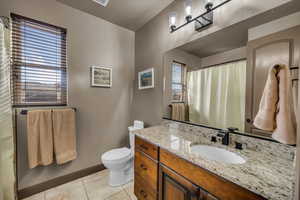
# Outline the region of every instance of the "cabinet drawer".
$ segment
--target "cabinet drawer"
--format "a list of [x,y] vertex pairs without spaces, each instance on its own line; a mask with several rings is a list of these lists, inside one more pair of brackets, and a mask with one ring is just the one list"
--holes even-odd
[[152,189],[157,190],[157,181],[158,167],[158,163],[145,155],[145,154],[139,151],[135,151],[134,169],[136,174],[138,175],[147,182],[147,183]]
[[146,141],[136,136],[135,139],[135,148],[145,153],[151,157],[152,158],[156,160],[158,159],[158,148],[157,146]]
[[157,195],[156,191],[151,189],[139,175],[135,174],[134,187],[134,193],[138,200],[155,200],[157,199]]

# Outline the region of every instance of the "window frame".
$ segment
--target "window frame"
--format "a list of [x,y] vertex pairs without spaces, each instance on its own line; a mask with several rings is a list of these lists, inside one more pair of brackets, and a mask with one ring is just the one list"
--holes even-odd
[[[174,103],[185,103],[186,99],[186,93],[187,75],[187,67],[184,63],[173,60],[172,62],[171,71],[171,102]],[[181,81],[180,83],[176,82],[173,82],[173,70],[174,64],[180,65],[181,67]],[[181,85],[181,93],[182,91],[181,99],[179,100],[174,100],[173,95],[173,85]]]
[[[11,57],[12,63],[12,78],[11,82],[12,90],[12,107],[31,107],[64,106],[68,106],[68,75],[67,52],[67,29],[26,17],[13,13],[11,13],[12,22],[14,27],[15,20],[25,21],[25,22],[34,24],[31,28],[42,31],[51,31],[51,29],[56,29],[60,32],[58,41],[60,41],[60,48],[59,46],[60,53],[56,55],[53,55],[53,57],[59,55],[59,59],[55,61],[60,61],[59,64],[56,63],[51,66],[53,64],[41,63],[33,63],[39,61],[26,62],[22,61],[14,61],[23,56],[26,57],[26,51],[24,56],[24,48],[26,42],[22,36],[22,30],[22,26],[26,27],[26,25],[21,25],[15,26],[12,30],[12,37],[18,34],[21,35],[19,37],[20,44],[15,44],[16,40],[12,39],[12,53]],[[60,74],[58,78],[56,83],[53,83],[55,90],[55,95],[52,96],[55,97],[55,101],[48,101],[42,100],[38,102],[33,100],[29,101],[26,100],[26,96],[29,93],[33,91],[29,90],[26,90],[26,86],[27,82],[22,83],[23,77],[27,75],[22,75],[22,70],[26,70],[30,68],[35,69],[54,71],[56,78]],[[19,83],[21,85],[18,87],[25,87],[25,89],[15,89],[15,85]],[[30,48],[34,49],[36,44],[35,38],[30,42],[34,45]],[[37,75],[37,79],[42,76],[43,72],[36,72],[38,73],[42,73]],[[47,92],[47,87],[43,88],[42,86],[41,92],[44,89],[45,92]],[[47,49],[50,44],[46,44],[43,48]],[[35,37],[43,37],[38,35],[43,33],[37,33]],[[47,51],[43,49],[43,52],[46,56]],[[43,27],[46,30],[42,30]],[[39,85],[44,83],[38,83]],[[42,45],[38,43],[37,45]],[[25,100],[22,100],[23,97]]]

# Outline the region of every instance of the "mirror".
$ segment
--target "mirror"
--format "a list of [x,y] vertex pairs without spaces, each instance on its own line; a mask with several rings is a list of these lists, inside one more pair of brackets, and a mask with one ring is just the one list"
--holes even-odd
[[[271,138],[271,132],[265,131],[258,129],[253,125],[253,121],[259,109],[259,106],[270,68],[277,64],[284,64],[292,68],[299,63],[299,59],[296,55],[299,50],[299,37],[295,33],[300,33],[300,27],[289,30],[259,38],[248,42],[246,35],[238,36],[238,42],[231,36],[216,44],[215,41],[221,41],[217,38],[211,40],[211,45],[204,40],[192,42],[166,52],[163,59],[164,69],[164,86],[163,109],[163,117],[169,119],[191,123],[215,128],[224,129],[231,127],[237,128],[238,132],[245,134],[250,134],[261,137],[266,137]],[[296,81],[297,75],[294,70],[290,70],[292,74],[292,79]],[[294,98],[298,95],[294,93]]]

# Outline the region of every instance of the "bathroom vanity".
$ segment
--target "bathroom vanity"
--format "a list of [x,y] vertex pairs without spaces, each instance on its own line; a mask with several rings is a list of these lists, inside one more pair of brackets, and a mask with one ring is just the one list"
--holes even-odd
[[[178,129],[162,126],[158,126],[136,131],[135,146],[135,177],[134,192],[139,200],[153,200],[157,199],[162,200],[252,200],[275,199],[285,200],[291,199],[293,177],[292,162],[271,155],[267,153],[246,149],[242,150],[238,150],[231,146],[225,146],[218,143],[212,143],[209,139],[213,133],[196,133],[182,131]],[[212,160],[193,152],[193,145],[201,144],[222,149],[242,157],[246,161],[238,164],[229,163]]]

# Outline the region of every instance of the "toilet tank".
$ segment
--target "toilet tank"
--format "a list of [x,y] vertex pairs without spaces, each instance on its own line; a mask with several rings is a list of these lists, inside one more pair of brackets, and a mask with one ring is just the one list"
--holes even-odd
[[130,147],[133,151],[134,150],[134,146],[135,140],[134,142],[135,134],[132,132],[136,130],[143,129],[144,127],[144,123],[141,121],[136,120],[135,119],[134,124],[135,125],[128,127],[129,133]]

